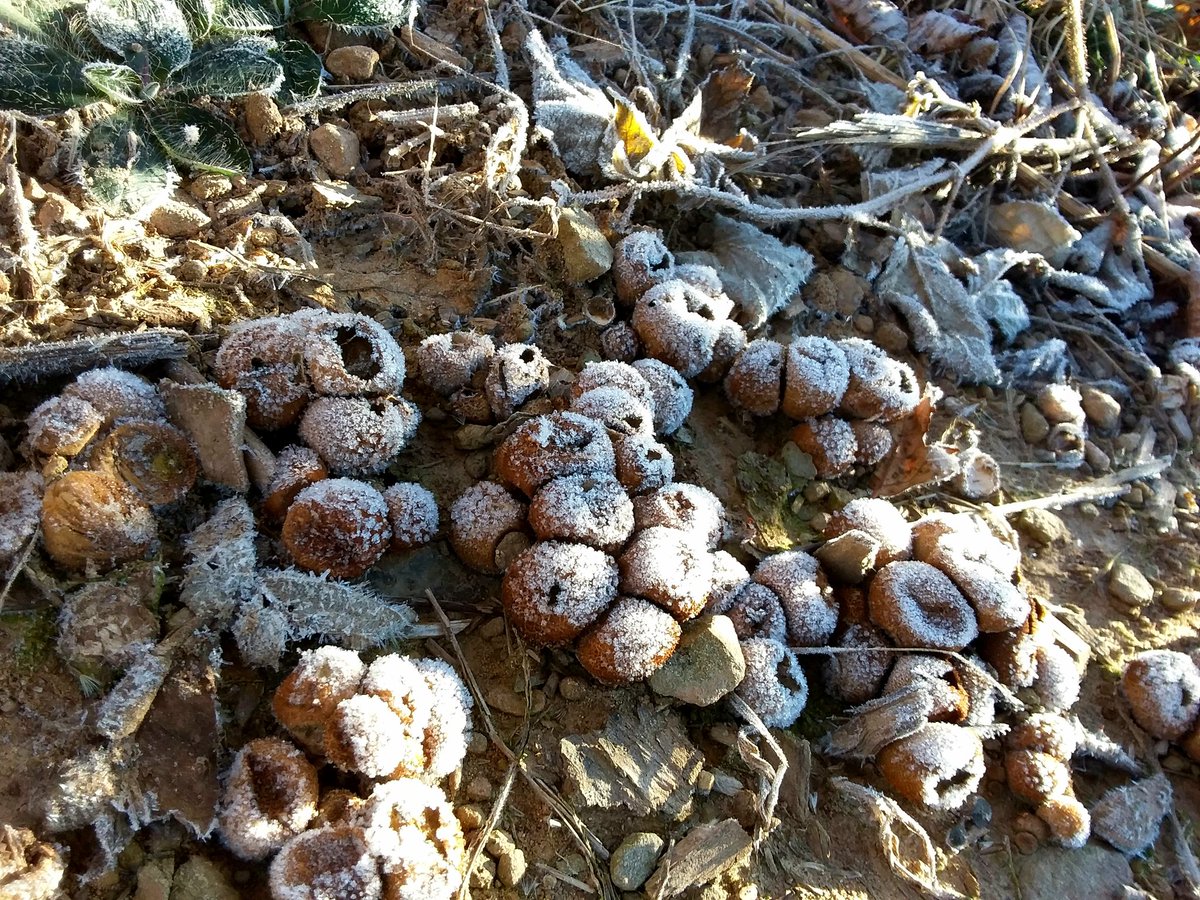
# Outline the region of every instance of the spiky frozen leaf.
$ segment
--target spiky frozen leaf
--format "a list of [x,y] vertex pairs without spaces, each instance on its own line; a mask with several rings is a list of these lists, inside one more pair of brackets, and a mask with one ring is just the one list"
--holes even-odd
[[64,51],[20,38],[0,38],[0,108],[20,110],[35,115],[55,114],[69,108],[80,107],[102,98],[102,94],[93,87],[84,76],[82,63]]
[[207,95],[216,98],[231,98],[262,91],[274,95],[284,80],[283,66],[269,55],[276,45],[271,39],[249,37],[229,44],[207,48],[193,55],[190,61],[172,77],[172,81],[180,86],[180,91],[193,96]]
[[283,67],[284,81],[277,96],[282,105],[286,106],[314,98],[319,94],[321,88],[323,67],[321,59],[306,42],[298,40],[287,40],[279,42],[270,54]]
[[298,21],[322,20],[349,27],[390,27],[410,25],[416,17],[419,5],[418,0],[303,0],[295,6],[293,18]]
[[81,152],[85,163],[84,179],[88,192],[109,211],[116,214],[126,214],[153,208],[168,196],[178,177],[161,147],[137,116],[130,114],[119,114],[96,124],[85,140]]
[[188,25],[189,32],[194,40],[201,40],[209,35],[212,30],[217,14],[217,0],[180,0],[179,5]]
[[87,19],[92,32],[103,46],[123,57],[128,57],[140,52],[148,53],[152,73],[163,76],[183,66],[191,56],[192,46],[187,20],[179,6],[172,0],[89,0],[87,7]]
[[260,2],[260,0],[235,0],[235,2],[219,2],[213,26],[213,32],[225,34],[264,34],[275,30],[284,24],[284,18],[274,2]]
[[133,69],[121,64],[102,62],[88,63],[82,68],[83,75],[92,87],[117,104],[139,104],[143,101],[142,90],[143,86],[141,78]]
[[602,150],[608,130],[612,128],[616,113],[614,106],[586,72],[571,58],[564,45],[557,45],[553,52],[539,32],[534,28],[529,34],[524,47],[532,68],[534,109],[537,124],[551,132],[566,167],[577,174],[590,174],[599,171],[603,159]]
[[210,518],[189,534],[184,543],[191,559],[186,566],[181,593],[181,601],[199,616],[226,621],[242,602],[257,592],[254,515],[243,497],[235,497],[218,504]]
[[252,167],[251,158],[236,131],[215,116],[196,107],[169,101],[161,101],[145,111],[147,123],[169,156],[178,163],[189,169],[215,172],[232,176],[247,175]]
[[267,608],[284,611],[290,624],[290,641],[316,637],[353,649],[376,647],[404,636],[415,622],[415,615],[407,605],[388,602],[364,586],[333,580],[292,569],[276,571],[263,570],[260,574]]

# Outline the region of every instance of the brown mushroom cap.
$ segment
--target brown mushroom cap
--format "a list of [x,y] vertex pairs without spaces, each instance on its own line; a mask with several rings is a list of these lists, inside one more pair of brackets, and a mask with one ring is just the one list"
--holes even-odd
[[105,572],[118,565],[144,557],[157,539],[157,525],[153,512],[128,485],[108,473],[82,470],[68,473],[48,486],[43,497],[41,522],[43,543],[50,556],[63,567],[79,572]]
[[470,567],[486,574],[500,574],[511,560],[513,555],[501,552],[502,544],[511,535],[515,539],[507,541],[511,545],[517,545],[517,552],[523,551],[530,543],[525,531],[528,507],[497,483],[484,481],[472,485],[455,500],[450,511],[450,543],[459,558]]
[[327,646],[302,652],[298,663],[276,690],[271,703],[276,719],[295,737],[311,748],[320,748],[326,723],[332,716],[338,704],[357,692],[366,668],[356,652],[332,646]]
[[640,530],[657,526],[683,531],[693,536],[711,549],[716,547],[722,538],[725,530],[725,511],[722,503],[712,492],[698,485],[680,482],[667,485],[653,492],[634,498],[633,505],[636,528]]
[[675,474],[674,458],[668,448],[647,434],[634,434],[617,438],[614,445],[616,476],[629,493],[642,494],[657,490],[672,482]]
[[654,420],[651,408],[624,389],[613,385],[607,385],[588,390],[573,400],[571,407],[572,411],[600,422],[613,434],[626,436],[636,434],[653,435]]
[[731,403],[757,416],[767,416],[775,414],[779,409],[782,399],[785,367],[784,362],[785,348],[777,341],[766,339],[758,339],[751,342],[734,359],[725,378],[724,385],[725,393]]
[[397,342],[382,325],[364,315],[352,313],[310,315],[306,320],[307,327],[303,342],[303,356],[308,377],[314,391],[325,396],[368,397],[398,394],[403,386],[405,374],[405,358]]
[[620,557],[620,586],[623,593],[652,600],[681,621],[693,618],[703,610],[713,583],[713,567],[712,556],[693,534],[659,526],[639,530]]
[[851,470],[857,458],[857,440],[849,423],[834,416],[826,416],[802,421],[791,430],[790,437],[797,447],[811,457],[818,476],[825,479],[836,478]]
[[793,650],[779,642],[768,638],[751,638],[740,643],[745,661],[745,675],[736,692],[760,717],[767,726],[784,728],[789,727],[799,718],[806,706],[809,693],[807,679]]
[[868,624],[852,624],[842,631],[833,643],[834,647],[858,650],[872,650],[879,647],[879,652],[867,652],[831,655],[826,659],[823,669],[824,680],[828,690],[845,703],[860,704],[880,695],[883,686],[896,656],[885,649],[891,646],[883,632]]
[[1120,685],[1136,722],[1154,737],[1175,742],[1184,737],[1200,721],[1200,669],[1187,654],[1168,650],[1150,650],[1138,654],[1126,663]]
[[920,385],[912,369],[906,364],[891,357],[881,348],[869,341],[851,337],[839,342],[849,367],[849,381],[839,408],[845,414],[854,418],[880,420],[889,423],[912,413],[920,399]]
[[887,633],[899,647],[924,647],[947,650],[961,650],[978,636],[978,627],[973,609],[950,579],[934,567],[918,561],[897,561],[881,568],[872,581],[868,593],[871,621]]
[[364,830],[356,825],[336,825],[305,831],[288,841],[271,863],[269,880],[272,896],[276,898],[306,897],[312,900],[335,900],[351,896],[359,900],[383,900],[383,886],[378,865],[368,845]]
[[659,435],[671,435],[680,428],[691,412],[694,394],[684,377],[672,367],[657,359],[647,357],[635,360],[631,365],[640,373],[650,386],[654,400],[652,407],[655,421],[655,433]]
[[432,493],[421,485],[413,482],[401,482],[390,486],[383,492],[393,533],[392,548],[397,551],[405,551],[428,543],[439,533],[440,515],[436,499]]
[[414,355],[420,379],[431,389],[445,397],[471,384],[479,372],[485,369],[495,352],[494,342],[489,336],[466,331],[428,336],[418,346]]
[[844,352],[836,342],[817,336],[801,336],[786,347],[784,386],[781,407],[785,415],[798,420],[810,419],[822,416],[834,410],[841,401],[849,383],[849,366]]
[[638,231],[626,236],[616,245],[613,272],[617,298],[622,305],[631,306],[652,286],[672,273],[675,267],[674,259],[657,231]]
[[193,487],[199,472],[199,462],[187,437],[180,431],[164,422],[130,421],[116,426],[93,453],[91,464],[94,468],[107,470],[121,478],[150,504],[166,504],[182,498]]
[[630,364],[616,361],[587,362],[571,387],[571,396],[573,400],[594,389],[602,387],[617,387],[639,400],[647,409],[654,410],[654,395],[649,384],[640,372]]
[[298,430],[305,443],[318,452],[331,471],[344,474],[366,475],[382,473],[404,449],[415,435],[421,419],[420,411],[414,404],[400,397],[386,397],[375,399],[336,397],[319,397],[308,405]]
[[328,470],[314,449],[290,444],[276,456],[276,468],[264,496],[264,509],[271,518],[281,521],[298,493],[306,487],[328,477]]
[[518,427],[499,447],[494,456],[496,470],[501,479],[531,498],[543,484],[554,478],[578,474],[612,474],[615,470],[615,460],[612,442],[602,424],[584,416],[570,412],[561,412],[535,418]]
[[508,344],[498,350],[490,359],[488,375],[485,380],[485,392],[490,408],[498,420],[503,421],[512,415],[517,409],[534,395],[549,386],[549,363],[538,346],[527,344]]
[[356,578],[377,562],[393,540],[386,501],[380,492],[368,484],[345,478],[321,480],[303,489],[287,511],[282,532],[283,541],[296,563],[309,571],[330,573],[335,578]]
[[226,780],[219,819],[222,840],[238,858],[253,861],[260,860],[282,847],[285,842],[305,829],[317,812],[318,787],[316,770],[301,752],[287,741],[276,738],[262,738],[248,742],[236,755]]
[[829,539],[852,530],[864,531],[880,542],[880,550],[877,562],[882,565],[898,560],[909,559],[912,547],[912,535],[911,526],[901,511],[889,501],[878,498],[859,498],[851,501],[830,516],[823,537]]
[[640,598],[620,597],[602,616],[598,622],[583,633],[577,645],[577,654],[580,662],[591,675],[604,684],[619,684],[635,682],[647,678],[669,658],[678,644],[682,631],[675,618],[655,604]]
[[153,421],[162,419],[167,413],[155,386],[140,376],[120,369],[107,367],[92,370],[83,373],[64,389],[63,396],[77,397],[90,403],[103,417],[103,426],[108,427],[122,419],[143,419]]
[[720,332],[720,320],[725,316],[718,316],[709,296],[680,280],[668,280],[651,287],[637,302],[631,321],[648,354],[674,368],[685,378],[693,377],[710,365]]
[[309,319],[302,316],[282,316],[256,319],[233,326],[221,344],[214,362],[214,369],[219,385],[244,395],[246,402],[247,422],[253,427],[268,430],[283,428],[295,422],[306,407],[312,395],[303,363],[304,350],[309,329]]
[[32,411],[27,420],[28,432],[26,442],[34,452],[43,456],[57,455],[71,457],[80,453],[95,436],[104,422],[104,417],[92,404],[81,398],[63,394],[46,400]]
[[787,620],[789,643],[801,646],[820,646],[825,644],[834,633],[838,619],[838,605],[818,561],[812,556],[802,551],[784,551],[765,558],[757,566],[752,576],[754,581],[771,589],[779,596]]
[[618,571],[616,561],[602,551],[580,544],[552,541],[537,543],[521,554],[507,567],[502,585],[502,600],[506,614],[525,640],[536,646],[560,646],[570,643],[608,608],[617,595]]
[[570,475],[550,481],[535,494],[529,508],[529,522],[539,540],[560,540],[583,543],[611,553],[620,550],[634,530],[634,508],[623,487],[612,475]]
[[977,733],[970,729],[946,723],[929,723],[913,734],[887,745],[878,755],[877,764],[893,789],[908,801],[941,810],[959,809],[977,789],[985,770],[982,742]]

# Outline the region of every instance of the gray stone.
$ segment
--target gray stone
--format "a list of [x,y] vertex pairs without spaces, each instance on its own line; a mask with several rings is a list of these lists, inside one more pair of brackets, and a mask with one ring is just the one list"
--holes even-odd
[[148,224],[162,235],[174,239],[195,237],[200,231],[211,223],[210,217],[200,209],[177,200],[167,200],[149,215]]
[[351,130],[328,123],[313,130],[309,136],[309,146],[319,162],[334,178],[345,178],[359,165],[360,143],[357,134]]
[[171,900],[239,900],[240,894],[217,865],[202,857],[190,857],[175,873],[170,894]]
[[1082,426],[1086,418],[1082,403],[1080,392],[1070,385],[1060,384],[1046,385],[1037,395],[1037,407],[1051,424],[1067,423]]
[[1200,595],[1197,591],[1184,588],[1173,587],[1162,590],[1161,601],[1165,609],[1173,613],[1184,613],[1189,612],[1197,606]]
[[1022,860],[1017,875],[1021,890],[1021,896],[1043,898],[1067,898],[1085,896],[1093,900],[1123,900],[1127,896],[1125,887],[1133,884],[1133,875],[1126,859],[1119,853],[1092,842],[1079,849],[1044,847]]
[[1091,810],[1093,832],[1127,856],[1139,855],[1157,841],[1162,820],[1173,805],[1172,785],[1165,775],[1159,774],[1107,791]]
[[623,891],[634,891],[640,888],[653,872],[664,844],[662,837],[651,832],[636,832],[625,837],[612,855],[610,861],[610,872],[614,886]]
[[1056,514],[1045,509],[1028,509],[1021,513],[1016,522],[1017,531],[1035,543],[1044,546],[1070,542],[1073,537],[1066,523]]
[[333,49],[325,57],[325,68],[342,83],[360,84],[368,82],[372,79],[380,60],[379,54],[370,47],[359,45],[352,45]]
[[571,281],[577,283],[587,282],[609,271],[613,263],[614,255],[612,248],[590,213],[581,209],[567,208],[560,215],[558,225],[558,239],[563,252],[567,274]]
[[1140,571],[1128,563],[1118,563],[1112,568],[1109,579],[1109,592],[1112,599],[1124,606],[1135,608],[1146,606],[1153,600],[1154,590],[1152,586]]
[[1027,443],[1034,445],[1040,444],[1049,434],[1049,424],[1043,414],[1031,403],[1024,403],[1020,409],[1020,424],[1022,436]]
[[726,820],[696,826],[666,854],[646,886],[647,896],[669,898],[679,895],[692,886],[706,884],[747,859],[754,843],[735,819]]
[[570,702],[577,702],[584,699],[588,694],[588,688],[587,684],[583,679],[572,676],[566,676],[560,681],[558,690],[561,696],[566,700]]
[[850,530],[828,541],[821,547],[815,551],[815,555],[826,571],[835,581],[851,585],[861,584],[868,572],[874,568],[881,545],[879,540],[860,530]]
[[1085,386],[1080,390],[1082,407],[1089,422],[1099,430],[1105,433],[1113,433],[1119,427],[1122,410],[1119,402],[1109,394],[1098,388],[1090,386]]
[[260,146],[271,143],[281,134],[284,124],[283,116],[274,100],[265,94],[257,93],[246,97],[245,105],[247,129],[254,144]]
[[730,693],[740,684],[745,675],[745,660],[732,622],[727,616],[711,615],[702,617],[686,625],[675,653],[649,679],[650,687],[660,695],[672,697],[697,706],[708,706]]

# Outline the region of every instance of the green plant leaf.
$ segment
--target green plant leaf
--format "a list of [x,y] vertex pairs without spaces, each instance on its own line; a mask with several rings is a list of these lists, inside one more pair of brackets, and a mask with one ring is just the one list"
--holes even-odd
[[151,74],[160,79],[183,66],[191,56],[192,43],[187,20],[179,6],[172,0],[89,0],[87,7],[87,20],[92,32],[100,43],[109,50],[127,59],[141,52],[149,55]]
[[128,110],[102,121],[89,132],[81,148],[84,164],[84,182],[88,192],[111,213],[126,214],[156,207],[170,194],[179,178],[165,152],[138,115]]
[[411,24],[415,18],[419,5],[418,0],[302,0],[295,5],[292,19],[299,21],[322,20],[349,27],[391,27]]
[[232,176],[244,175],[250,172],[252,163],[249,153],[236,132],[230,126],[206,111],[186,104],[164,100],[145,109],[146,121],[166,152],[173,160],[187,168],[216,172]]
[[190,62],[172,77],[172,87],[178,86],[181,92],[196,96],[206,95],[218,98],[236,97],[262,91],[273,94],[279,89],[284,79],[283,66],[270,56],[276,45],[272,39],[250,37],[241,39],[233,43],[204,49],[193,56]]
[[213,31],[224,34],[247,34],[272,32],[284,24],[284,17],[273,3],[260,2],[260,0],[233,0],[233,2],[218,2],[216,14],[213,25]]
[[56,114],[70,108],[83,106],[101,99],[103,95],[92,86],[84,76],[82,62],[61,50],[20,38],[0,38],[0,108],[19,110],[36,115]]
[[217,14],[217,0],[179,0],[179,6],[187,22],[189,33],[194,41],[200,41],[207,37],[212,31]]
[[316,97],[321,90],[323,66],[321,59],[308,44],[300,40],[286,40],[279,43],[270,55],[282,65],[285,78],[277,96],[282,105],[286,106]]
[[140,76],[132,69],[125,65],[102,62],[84,64],[82,71],[84,77],[92,87],[117,104],[140,104],[143,100],[142,92],[143,86]]

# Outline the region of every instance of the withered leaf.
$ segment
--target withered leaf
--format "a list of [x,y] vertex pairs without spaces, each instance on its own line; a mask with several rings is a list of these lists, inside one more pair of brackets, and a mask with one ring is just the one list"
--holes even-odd
[[738,121],[744,104],[754,83],[754,76],[740,59],[733,64],[715,71],[709,75],[700,88],[702,97],[700,135],[711,140],[737,146],[740,138]]

